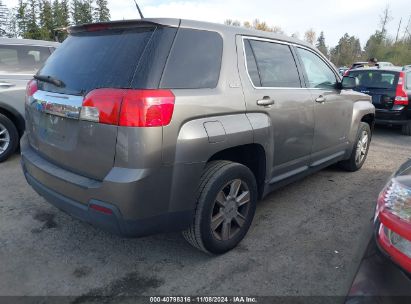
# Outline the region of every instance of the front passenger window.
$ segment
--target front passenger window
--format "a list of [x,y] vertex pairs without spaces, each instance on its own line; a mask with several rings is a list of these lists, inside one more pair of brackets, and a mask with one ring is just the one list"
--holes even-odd
[[298,53],[301,59],[306,73],[307,78],[307,82],[308,87],[313,88],[319,88],[326,89],[335,88],[337,81],[336,77],[334,73],[331,69],[323,60],[313,53],[305,49],[297,48]]

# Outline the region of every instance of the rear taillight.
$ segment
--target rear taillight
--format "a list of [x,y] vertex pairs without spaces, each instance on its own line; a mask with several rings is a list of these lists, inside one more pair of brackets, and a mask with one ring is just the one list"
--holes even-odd
[[35,93],[38,89],[37,82],[35,79],[33,79],[29,81],[26,87],[26,103],[29,103],[30,99]]
[[107,124],[129,127],[154,127],[165,126],[169,124],[173,115],[175,98],[173,94],[170,90],[140,90],[118,89],[97,89],[92,91],[85,97],[80,115],[80,119]]
[[405,87],[405,74],[404,72],[400,72],[400,74],[396,90],[396,96],[394,101],[394,105],[408,105],[409,103],[408,96]]
[[81,111],[80,115],[80,119],[85,120],[106,124],[117,125],[119,120],[119,116],[121,104],[124,94],[124,90],[102,89],[92,90],[89,94],[87,94],[83,102]]
[[140,127],[150,127],[165,126],[169,124],[173,115],[175,98],[172,92],[168,90],[129,90],[124,98],[121,108],[119,126]]
[[403,176],[398,178],[394,178],[386,188],[380,195],[378,202],[377,212],[378,218],[381,223],[378,233],[378,239],[379,243],[386,252],[400,265],[409,272],[411,273],[411,188],[408,184],[408,180],[405,184]]

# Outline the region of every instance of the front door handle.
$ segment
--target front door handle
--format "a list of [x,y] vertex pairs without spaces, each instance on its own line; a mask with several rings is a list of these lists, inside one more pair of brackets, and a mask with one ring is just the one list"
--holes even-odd
[[318,103],[322,103],[321,104],[325,103],[326,99],[324,96],[320,95],[315,101]]
[[270,106],[275,104],[275,101],[268,96],[264,96],[266,97],[262,97],[264,98],[260,100],[257,100],[257,105],[262,106],[266,106],[264,107]]

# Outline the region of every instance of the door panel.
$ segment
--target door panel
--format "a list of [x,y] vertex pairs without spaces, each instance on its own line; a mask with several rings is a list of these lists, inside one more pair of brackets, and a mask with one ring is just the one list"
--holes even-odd
[[312,97],[308,89],[301,87],[301,83],[295,60],[288,45],[262,39],[252,38],[245,38],[239,37],[237,41],[239,50],[245,50],[239,53],[239,69],[246,102],[247,112],[261,112],[266,114],[271,118],[274,147],[272,156],[273,162],[271,172],[272,183],[308,169],[314,131],[314,107]]
[[336,155],[347,148],[349,130],[351,121],[353,105],[351,100],[345,98],[337,88],[337,84],[338,80],[334,72],[320,57],[309,50],[298,47],[296,47],[296,51],[299,57],[305,73],[306,84],[310,91],[314,102],[314,112],[315,120],[314,135],[312,151],[312,163],[321,163],[321,159],[326,159],[333,155]]

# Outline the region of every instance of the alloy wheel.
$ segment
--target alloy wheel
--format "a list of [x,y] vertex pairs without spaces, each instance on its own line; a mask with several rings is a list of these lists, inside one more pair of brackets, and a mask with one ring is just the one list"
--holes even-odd
[[4,153],[8,148],[10,144],[10,136],[9,132],[4,125],[0,123],[0,155]]
[[369,141],[369,136],[367,131],[362,131],[361,135],[357,144],[356,156],[355,161],[357,165],[361,164],[364,160],[367,154]]
[[226,241],[231,239],[240,232],[246,221],[250,208],[249,209],[251,200],[249,188],[245,182],[240,179],[236,179],[226,184],[219,192],[215,200],[211,217],[211,229],[214,236],[217,240]]

